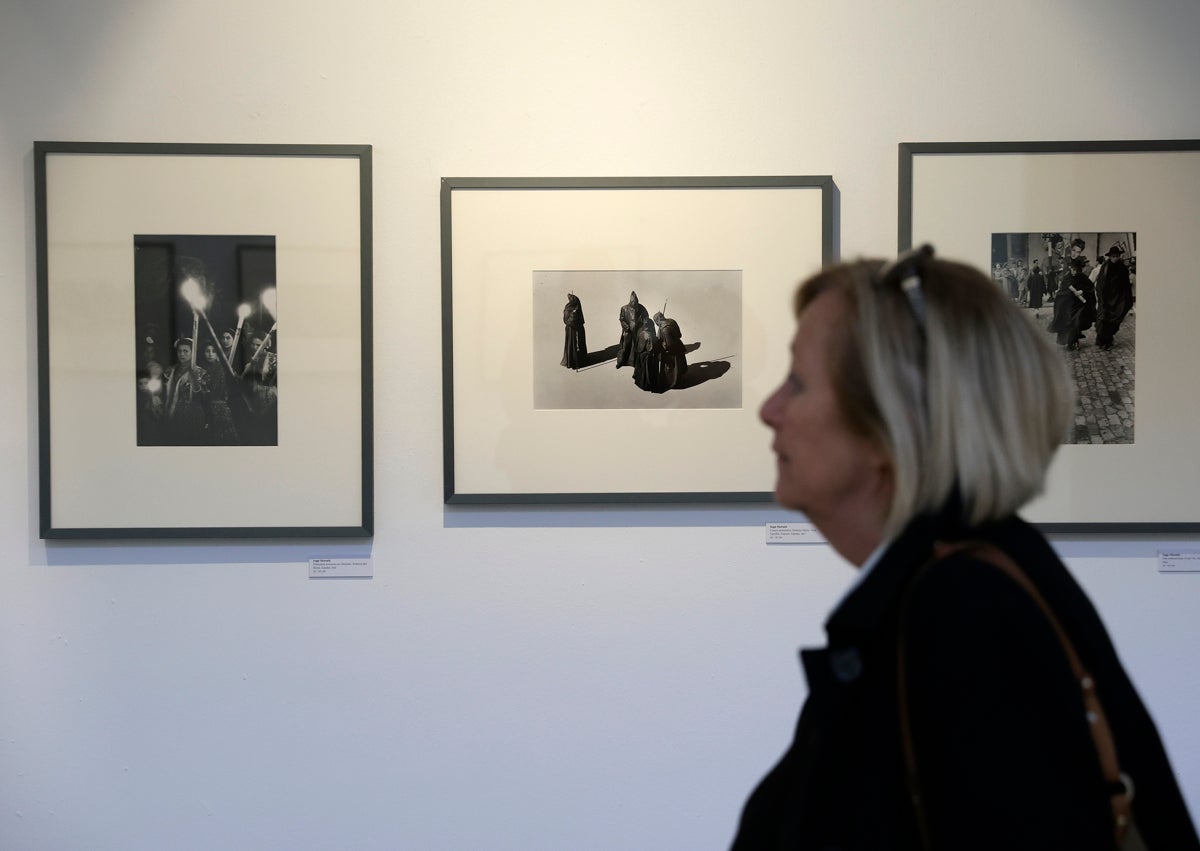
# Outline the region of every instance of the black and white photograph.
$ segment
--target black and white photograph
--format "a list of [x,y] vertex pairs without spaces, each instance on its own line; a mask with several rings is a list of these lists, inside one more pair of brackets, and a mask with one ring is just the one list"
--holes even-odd
[[[372,533],[371,154],[370,145],[244,145],[118,142],[36,142],[34,166],[38,262],[39,518],[42,537],[69,539],[353,537]],[[147,483],[167,481],[188,492],[188,500],[167,499]]]
[[1136,324],[1136,232],[1062,232],[992,233],[991,270],[994,282],[1021,307],[1027,309],[1032,320],[1051,335],[1071,367],[1077,390],[1076,417],[1067,442],[1077,444],[1134,444]]
[[742,274],[740,270],[545,270],[533,272],[532,370],[534,409],[632,409],[739,408],[742,404]]
[[260,235],[137,235],[133,238],[136,347],[137,446],[275,446],[278,442],[278,391],[279,353],[275,237]]
[[[992,272],[1006,292],[1041,329],[1042,339],[1057,347],[1077,385],[1077,409],[1064,445],[1050,468],[1042,496],[1028,507],[1027,518],[1056,531],[1161,529],[1196,525],[1195,470],[1180,462],[1195,444],[1200,398],[1187,370],[1200,294],[1194,283],[1195,224],[1200,218],[1200,139],[1083,141],[903,142],[898,147],[899,206],[898,249],[930,242],[942,257],[955,257]],[[1150,282],[1149,298],[1137,298],[1138,271]],[[1077,277],[1070,260],[1083,258]]]
[[[772,177],[442,178],[443,455],[446,504],[767,501],[774,470],[758,415],[758,405],[787,368],[784,340],[790,339],[792,316],[786,302],[799,274],[835,259],[835,187],[830,176],[778,176]],[[629,477],[630,468],[655,470],[652,476]]]

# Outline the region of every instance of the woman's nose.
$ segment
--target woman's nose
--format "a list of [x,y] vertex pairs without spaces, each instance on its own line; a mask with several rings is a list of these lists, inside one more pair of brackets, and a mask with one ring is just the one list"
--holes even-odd
[[778,421],[779,412],[781,404],[781,394],[782,388],[777,388],[763,403],[759,411],[759,417],[766,425],[774,429]]

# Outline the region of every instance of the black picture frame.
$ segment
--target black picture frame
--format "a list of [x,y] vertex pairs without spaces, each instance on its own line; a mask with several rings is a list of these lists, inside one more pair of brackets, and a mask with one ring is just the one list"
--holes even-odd
[[[38,342],[39,530],[43,539],[366,538],[373,534],[372,281],[372,149],[370,145],[220,144],[39,141],[34,143]],[[180,354],[203,348],[209,370]],[[180,312],[191,314],[194,334],[179,325]],[[233,341],[216,329],[238,323]]]
[[[965,260],[983,269],[992,269],[991,235],[1085,233],[1120,232],[1136,235],[1136,369],[1130,371],[1134,390],[1133,442],[1122,445],[1063,445],[1052,464],[1044,493],[1023,514],[1049,532],[1182,534],[1200,532],[1200,460],[1194,450],[1200,431],[1200,380],[1181,367],[1193,359],[1190,353],[1200,302],[1191,255],[1196,221],[1200,221],[1200,139],[1113,141],[904,142],[898,146],[898,250],[928,241],[941,255]],[[1065,352],[1068,357],[1097,357],[1106,354],[1085,338],[1082,352]],[[1089,391],[1080,385],[1081,404],[1104,401],[1085,398]]]
[[[453,505],[542,504],[746,503],[771,501],[774,470],[767,431],[757,420],[757,407],[786,371],[787,344],[794,326],[788,298],[799,280],[835,259],[835,186],[832,176],[693,177],[443,178],[441,183],[444,503]],[[674,389],[661,394],[632,391],[631,370],[614,370],[619,308],[639,286],[653,312],[662,300],[669,317],[681,319],[684,342],[710,346],[687,355],[701,374],[725,356],[722,388],[737,386],[738,398],[713,409],[687,408],[689,396]],[[538,370],[559,371],[558,355],[534,356],[562,346],[561,302],[542,310],[542,274],[583,278],[602,298],[585,299],[588,339],[613,345],[589,351],[587,368],[606,372],[606,392],[618,374],[621,388],[601,407],[543,404],[535,400]],[[704,292],[731,305],[741,321],[731,318],[716,334],[715,308],[690,324],[675,312],[700,303],[688,293]],[[708,289],[687,289],[698,282],[710,271],[720,280]],[[615,457],[633,473],[623,478],[610,470]]]

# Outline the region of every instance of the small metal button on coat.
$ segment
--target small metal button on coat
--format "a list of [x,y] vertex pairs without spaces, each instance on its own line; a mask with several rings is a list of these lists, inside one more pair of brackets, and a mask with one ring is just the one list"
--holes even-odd
[[856,648],[850,647],[830,651],[830,660],[831,669],[835,678],[842,683],[851,683],[861,676],[863,668],[861,657]]

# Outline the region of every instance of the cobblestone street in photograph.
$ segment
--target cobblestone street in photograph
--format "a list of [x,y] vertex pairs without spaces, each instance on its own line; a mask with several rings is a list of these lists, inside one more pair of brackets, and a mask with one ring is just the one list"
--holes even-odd
[[[1086,331],[1077,351],[1062,351],[1071,366],[1078,393],[1077,405],[1073,428],[1067,442],[1077,444],[1132,444],[1134,440],[1134,371],[1136,324],[1136,311],[1131,311],[1123,321],[1110,350],[1101,350],[1095,345],[1095,327]],[[1036,318],[1039,327],[1046,329],[1053,311],[1042,308]]]

